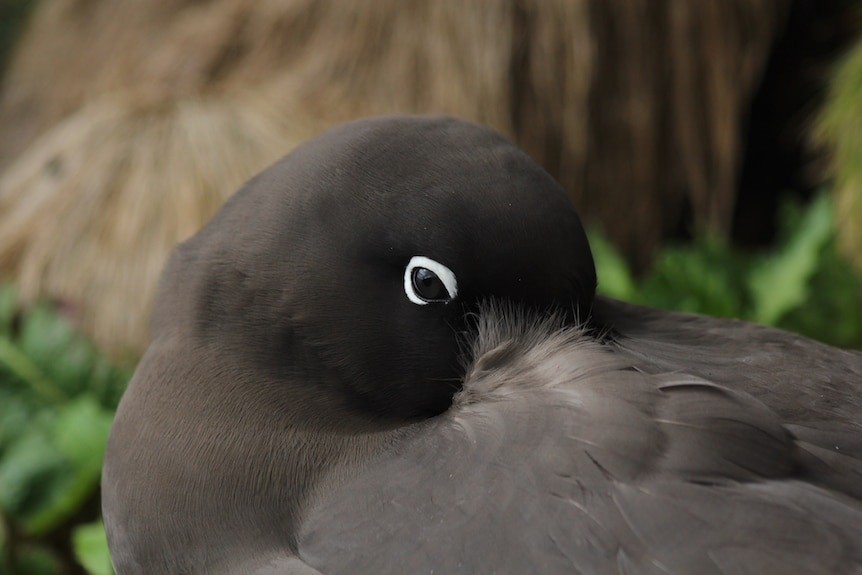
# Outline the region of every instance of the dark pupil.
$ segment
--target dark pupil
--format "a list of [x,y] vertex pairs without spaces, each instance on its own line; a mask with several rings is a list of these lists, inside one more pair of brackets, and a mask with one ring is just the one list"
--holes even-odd
[[450,299],[448,293],[443,283],[435,273],[426,268],[418,267],[413,270],[412,279],[417,295],[422,298],[429,301],[437,301]]

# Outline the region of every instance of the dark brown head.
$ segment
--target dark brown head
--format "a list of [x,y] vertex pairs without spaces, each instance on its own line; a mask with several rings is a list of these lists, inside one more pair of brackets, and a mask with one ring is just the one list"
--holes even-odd
[[[377,117],[341,125],[304,144],[239,190],[203,230],[176,250],[163,274],[153,324],[153,341],[122,402],[109,443],[104,478],[106,520],[114,554],[127,563],[139,560],[137,546],[175,545],[170,529],[153,525],[167,515],[180,535],[184,522],[210,521],[209,538],[246,520],[257,529],[280,530],[280,519],[291,515],[329,456],[343,446],[313,443],[330,431],[348,438],[357,420],[390,427],[446,411],[464,376],[464,335],[481,303],[492,299],[541,310],[554,309],[585,318],[592,304],[597,277],[583,227],[561,187],[525,154],[493,130],[450,117]],[[203,545],[202,541],[183,541],[187,554]],[[147,529],[160,534],[158,545],[141,534]]]
[[357,406],[389,418],[432,415],[445,410],[462,377],[458,334],[467,327],[467,315],[479,302],[493,297],[539,308],[558,307],[586,315],[593,299],[596,280],[592,257],[579,219],[559,185],[514,145],[487,128],[449,117],[382,117],[347,123],[315,138],[248,183],[199,234],[178,249],[166,271],[159,297],[154,337],[173,330],[213,344],[224,363],[247,358],[255,369],[290,376],[290,384],[312,389],[321,385],[320,368],[328,370],[328,380],[357,401]]

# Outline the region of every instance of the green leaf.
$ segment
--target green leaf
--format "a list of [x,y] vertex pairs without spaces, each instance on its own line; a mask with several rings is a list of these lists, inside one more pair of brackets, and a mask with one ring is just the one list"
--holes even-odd
[[25,354],[23,350],[10,339],[0,334],[0,368],[4,373],[3,386],[11,384],[14,379],[22,384],[45,402],[50,403],[63,403],[67,398],[65,394],[55,386],[53,381]]
[[28,389],[44,403],[60,404],[83,392],[93,392],[103,406],[115,408],[132,372],[130,365],[119,366],[102,356],[88,338],[76,330],[75,326],[60,313],[45,304],[39,304],[27,310],[21,319],[20,333],[14,339],[11,334],[0,333],[0,387],[17,385]]
[[113,571],[108,548],[106,536],[103,523],[101,521],[79,526],[72,532],[72,543],[75,556],[79,562],[87,571],[91,575],[113,575]]
[[847,260],[838,253],[834,241],[830,241],[820,254],[816,271],[809,284],[809,293],[817,295],[807,299],[804,304],[793,309],[779,320],[778,327],[806,335],[834,346],[862,349],[862,283]]
[[98,486],[104,449],[113,414],[101,407],[93,397],[84,395],[60,407],[43,409],[24,434],[11,444],[0,460],[0,506],[27,535],[36,536],[46,533],[76,512],[86,500],[94,494]]
[[89,379],[88,390],[95,395],[103,406],[115,410],[126,387],[134,372],[134,368],[130,366],[118,366],[103,357],[95,356]]
[[19,386],[7,386],[4,381],[0,380],[0,458],[2,458],[9,447],[15,440],[28,431],[35,414],[41,406],[30,399]]
[[0,284],[0,335],[7,334],[11,327],[12,322],[18,309],[18,300],[17,291],[11,283]]
[[634,300],[645,305],[688,312],[731,317],[740,315],[743,305],[742,292],[743,282],[742,278],[746,267],[745,259],[733,252],[725,242],[714,238],[702,237],[690,245],[665,247],[660,253],[650,274],[644,281]]
[[631,299],[635,293],[635,283],[628,264],[612,244],[596,229],[590,229],[589,234],[589,241],[594,258],[598,280],[597,292],[612,297],[625,300]]
[[806,301],[809,283],[817,269],[819,256],[824,247],[832,236],[833,224],[830,200],[826,194],[821,194],[812,203],[806,212],[800,224],[788,240],[785,246],[772,256],[764,260],[752,270],[748,282],[753,306],[750,318],[757,322],[773,325],[786,314]]
[[40,534],[46,532],[72,514],[92,495],[98,486],[105,447],[113,416],[111,412],[102,408],[92,396],[84,395],[59,409],[50,434],[51,443],[64,464],[63,472],[55,476],[55,481],[43,492],[44,498],[41,506],[29,513],[23,522],[25,529],[31,534]]
[[27,310],[23,319],[20,338],[20,345],[26,354],[39,364],[50,364],[58,351],[66,348],[75,336],[73,325],[54,309],[45,304],[38,304]]
[[41,426],[36,426],[22,436],[9,447],[0,463],[0,506],[5,514],[17,521],[25,519],[30,511],[43,505],[43,490],[49,487],[57,476],[65,472],[65,465],[59,452],[50,442]]
[[56,310],[41,303],[27,311],[22,324],[19,345],[28,358],[66,395],[72,395],[86,388],[88,378],[95,356],[95,351],[87,339],[78,333],[72,323]]
[[0,575],[45,575],[56,575],[64,572],[62,564],[58,556],[57,552],[46,545],[28,543],[16,547],[16,559],[15,564],[11,566],[11,570],[7,571],[0,564]]

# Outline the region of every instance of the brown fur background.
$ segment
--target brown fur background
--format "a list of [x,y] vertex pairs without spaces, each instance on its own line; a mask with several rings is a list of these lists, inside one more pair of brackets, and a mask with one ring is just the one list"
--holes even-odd
[[159,268],[171,246],[196,230],[240,182],[318,130],[352,117],[389,112],[446,112],[489,124],[509,135],[560,180],[585,218],[599,221],[610,238],[642,268],[664,236],[679,225],[690,208],[693,223],[725,234],[730,228],[747,110],[776,35],[780,32],[789,0],[419,0],[217,0],[53,0],[41,2],[8,69],[0,100],[0,276],[19,281],[26,296],[46,295],[68,301],[79,309],[82,323],[106,350],[139,352],[146,341],[146,319]]

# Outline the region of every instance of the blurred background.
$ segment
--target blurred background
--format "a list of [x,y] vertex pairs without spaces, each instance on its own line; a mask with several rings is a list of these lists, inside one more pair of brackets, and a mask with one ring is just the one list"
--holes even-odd
[[111,574],[98,508],[98,483],[104,444],[114,408],[147,340],[147,325],[158,274],[171,248],[194,233],[242,182],[312,135],[346,119],[381,113],[448,113],[491,125],[510,137],[561,182],[589,227],[602,293],[653,306],[741,318],[779,326],[840,347],[862,348],[862,4],[848,0],[187,0],[0,0],[0,574]]

